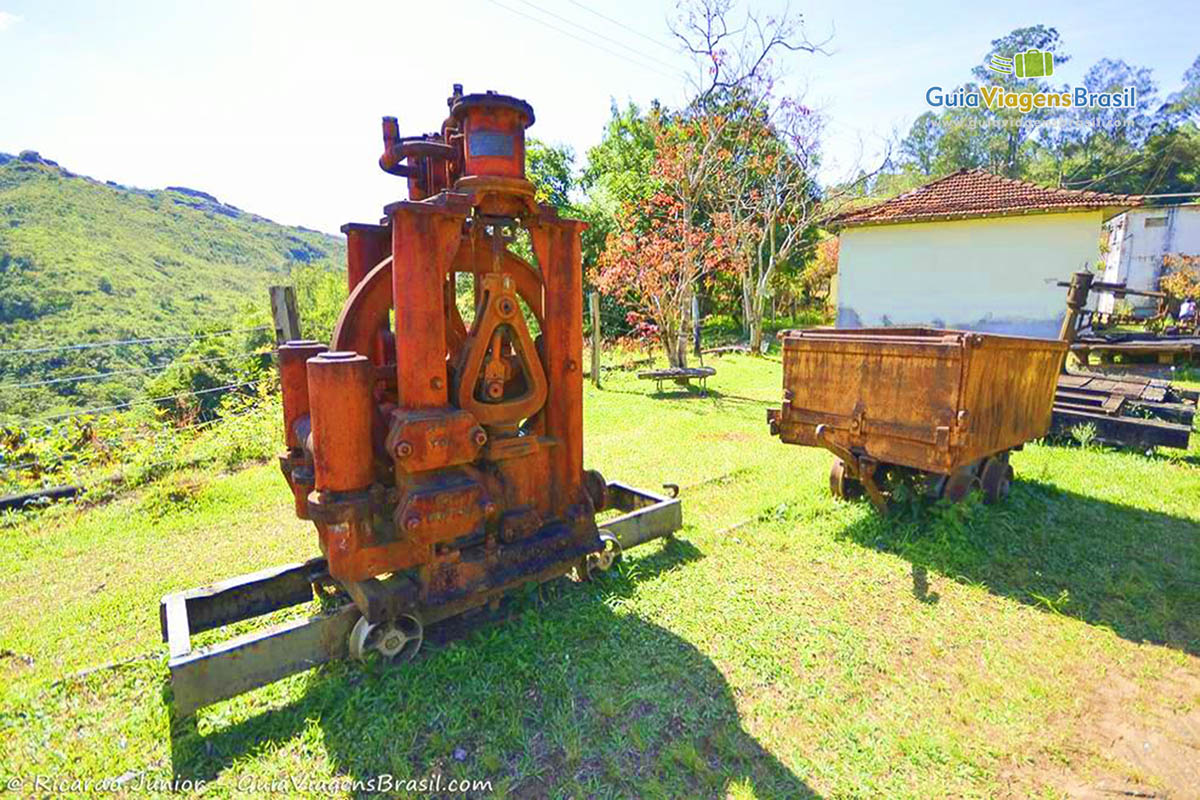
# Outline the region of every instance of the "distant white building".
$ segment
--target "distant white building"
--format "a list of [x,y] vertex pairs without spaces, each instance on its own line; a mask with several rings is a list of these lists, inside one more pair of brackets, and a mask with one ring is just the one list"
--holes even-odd
[[[1124,282],[1131,289],[1154,291],[1163,272],[1163,258],[1169,254],[1200,256],[1200,203],[1162,207],[1144,207],[1133,209],[1114,218],[1106,225],[1108,232],[1108,251],[1105,264],[1104,282]],[[1128,296],[1125,301],[1133,308],[1154,308],[1156,303],[1153,299]],[[1114,296],[1105,294],[1099,300],[1099,310],[1111,313],[1115,304]]]
[[833,221],[841,236],[836,291],[838,328],[922,325],[1056,338],[1065,312],[1065,290],[1055,284],[1078,270],[1094,267],[1101,259],[1102,222],[1140,203],[1140,197],[1050,188],[998,176],[979,170],[962,170],[879,204],[843,214]]

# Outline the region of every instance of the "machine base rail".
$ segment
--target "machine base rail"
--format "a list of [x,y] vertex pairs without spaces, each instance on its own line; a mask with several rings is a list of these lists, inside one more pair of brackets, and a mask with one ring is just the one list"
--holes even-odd
[[[162,599],[159,612],[163,639],[167,644],[174,713],[183,718],[196,710],[347,655],[349,635],[361,615],[357,607],[341,592],[343,603],[312,617],[287,621],[193,650],[191,636],[309,602],[314,598],[313,585],[331,582],[322,558],[271,568],[204,587],[172,593]],[[675,533],[682,525],[681,501],[611,481],[607,485],[609,507],[626,513],[598,524],[600,531],[616,538],[623,550]]]

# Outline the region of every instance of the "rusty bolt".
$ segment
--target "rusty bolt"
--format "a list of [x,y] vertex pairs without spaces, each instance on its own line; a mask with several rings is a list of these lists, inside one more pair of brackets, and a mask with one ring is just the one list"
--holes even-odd
[[512,315],[515,310],[515,306],[511,299],[507,298],[501,298],[498,302],[497,306],[499,314],[506,317]]
[[568,359],[565,366],[567,372],[574,372],[578,366],[574,359]]
[[444,386],[444,380],[440,377],[434,377],[431,381],[431,387],[436,390],[441,390]]
[[421,519],[419,515],[414,514],[407,517],[405,521],[405,527],[409,530],[414,530],[419,527],[421,523]]
[[473,438],[476,445],[481,447],[486,444],[488,438],[486,432],[481,428],[476,428],[473,435]]
[[413,446],[408,441],[400,441],[395,448],[395,453],[398,458],[407,458],[413,453]]
[[492,501],[487,501],[484,507],[484,513],[489,516],[493,514],[497,511],[497,507],[496,503]]

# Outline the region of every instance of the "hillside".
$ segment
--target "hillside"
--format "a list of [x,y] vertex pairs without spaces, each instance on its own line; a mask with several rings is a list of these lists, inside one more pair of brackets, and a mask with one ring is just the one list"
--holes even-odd
[[77,175],[28,150],[19,156],[0,154],[0,410],[32,414],[125,400],[135,395],[147,376],[136,374],[31,387],[18,385],[86,374],[147,368],[169,361],[183,347],[178,341],[128,347],[13,354],[13,350],[101,341],[174,336],[268,322],[266,286],[287,280],[293,269],[306,265],[340,269],[344,263],[344,242],[339,237],[279,224],[229,205],[204,192],[180,186],[148,191]]

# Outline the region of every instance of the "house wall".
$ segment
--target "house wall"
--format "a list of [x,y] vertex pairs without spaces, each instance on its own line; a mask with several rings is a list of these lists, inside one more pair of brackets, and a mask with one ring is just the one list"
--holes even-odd
[[[1164,254],[1200,255],[1200,205],[1190,204],[1165,207],[1133,209],[1111,220],[1106,226],[1109,231],[1109,250],[1106,260],[1105,281],[1126,283],[1129,288],[1150,291],[1157,290],[1162,271]],[[1157,302],[1150,298],[1127,297],[1125,301],[1135,308],[1154,308]],[[1111,311],[1115,303],[1112,295],[1101,295],[1098,308],[1103,311]]]
[[1102,213],[1098,210],[1069,213],[1036,214],[1027,216],[851,227],[841,233],[838,275],[838,327],[898,325],[922,325],[1056,338],[1065,312],[1065,290],[1054,283],[1098,261]]

